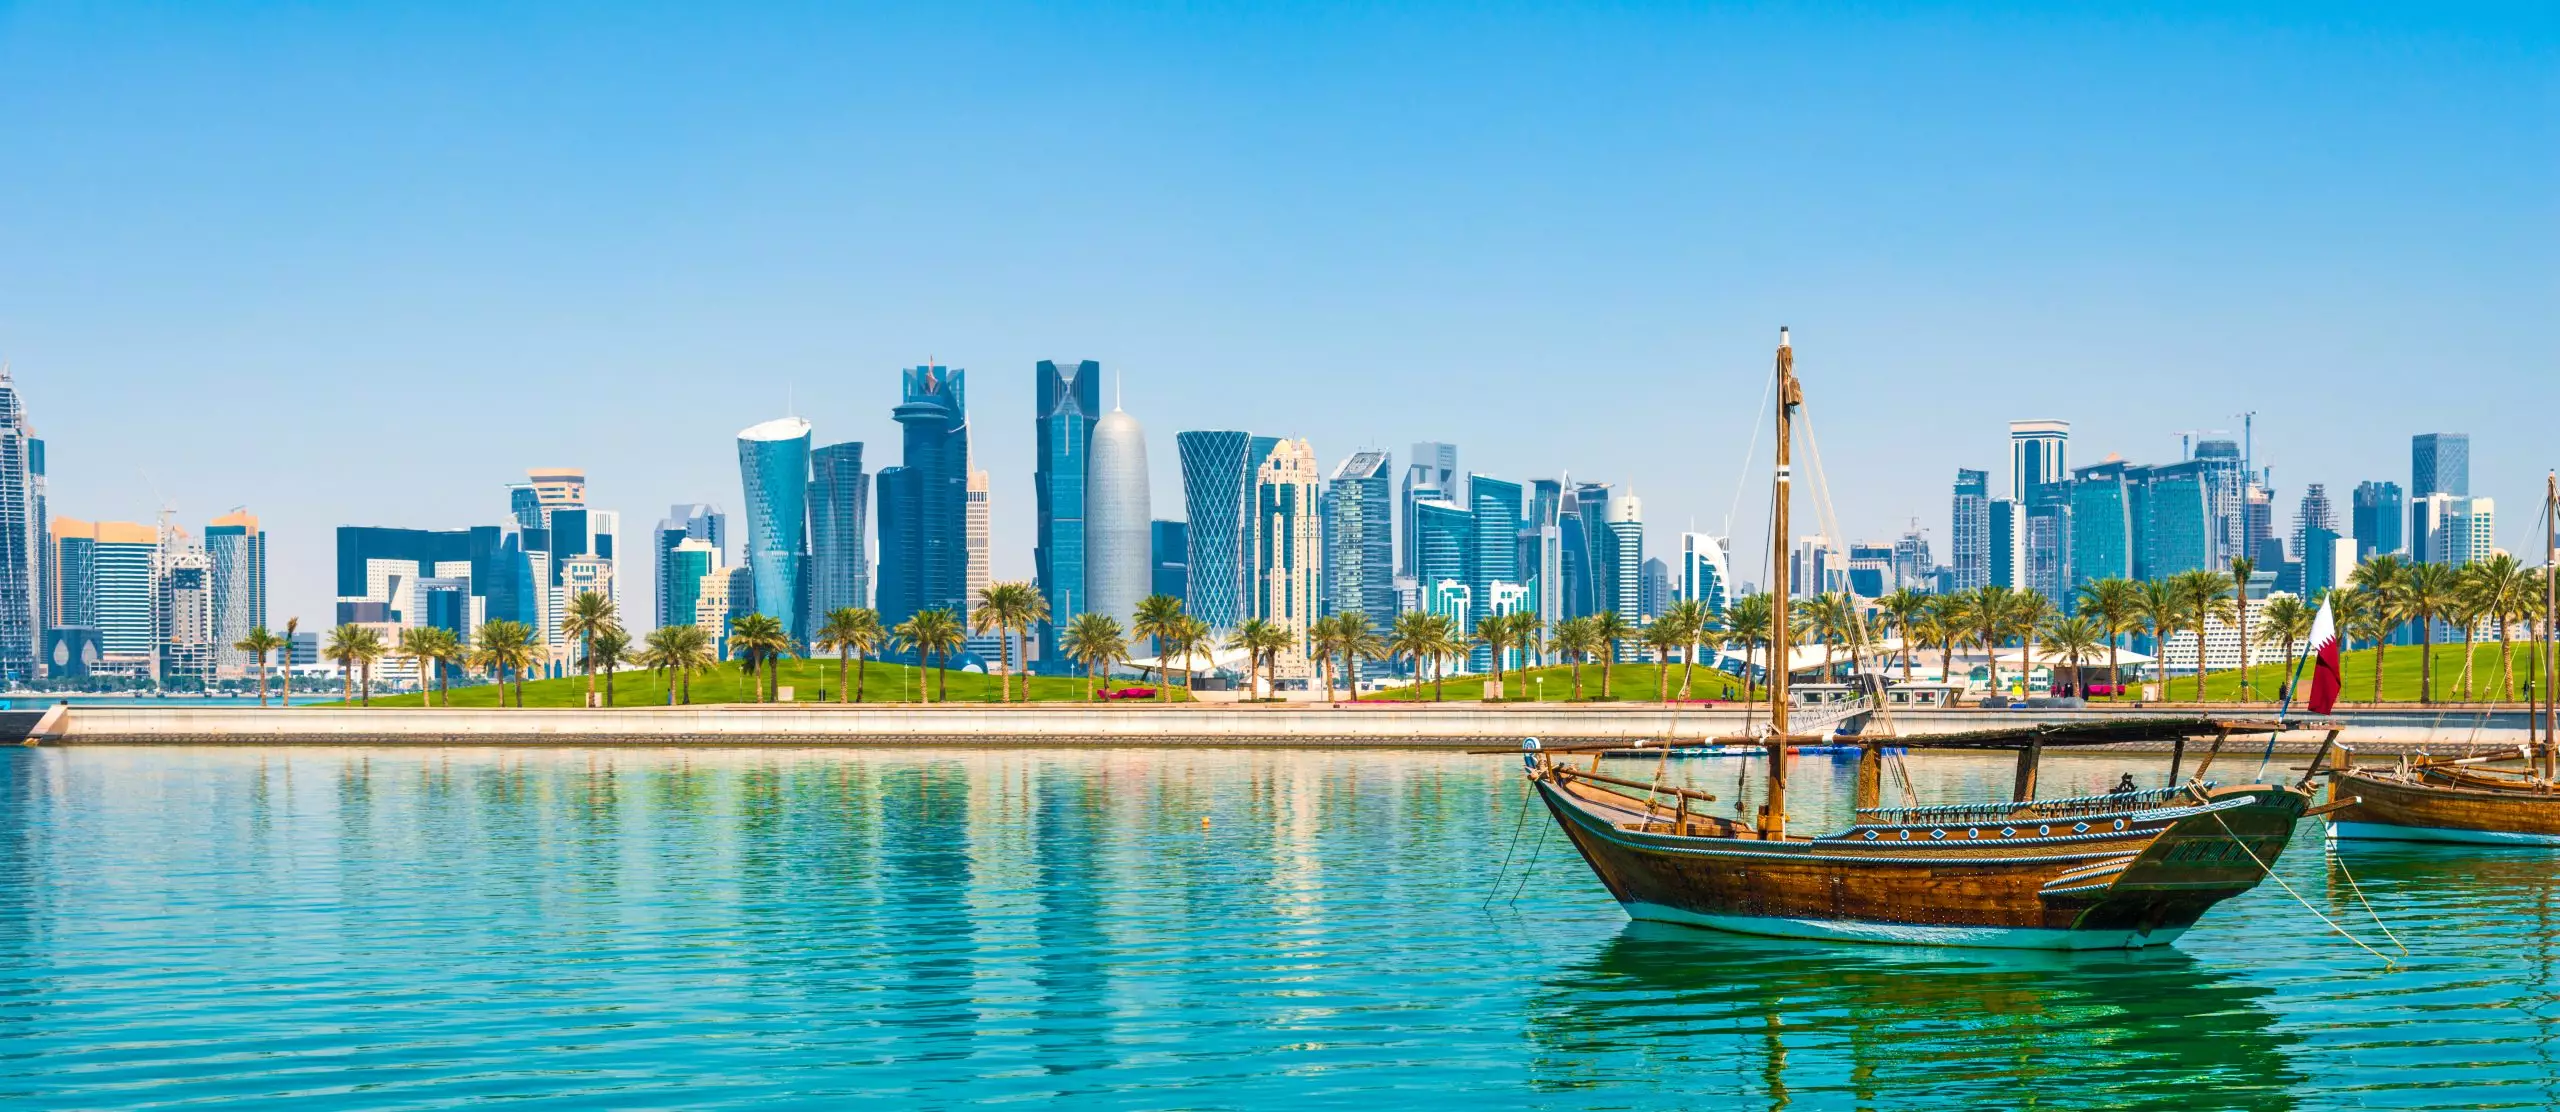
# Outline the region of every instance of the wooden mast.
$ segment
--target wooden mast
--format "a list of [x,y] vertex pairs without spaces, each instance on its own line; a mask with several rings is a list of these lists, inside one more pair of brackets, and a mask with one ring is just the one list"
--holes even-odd
[[1773,482],[1773,509],[1771,521],[1772,587],[1770,707],[1772,732],[1766,742],[1769,764],[1767,798],[1760,815],[1759,832],[1764,839],[1783,839],[1786,825],[1787,748],[1789,743],[1788,680],[1790,649],[1788,546],[1791,481],[1791,429],[1793,413],[1801,403],[1801,388],[1793,373],[1793,359],[1788,330],[1782,326],[1776,356],[1776,458]]
[[2560,677],[2560,665],[2554,665],[2553,619],[2560,614],[2560,565],[2560,559],[2553,554],[2560,551],[2560,519],[2553,516],[2560,511],[2560,472],[2550,472],[2546,480],[2546,532],[2545,563],[2546,607],[2539,652],[2543,665],[2542,701],[2544,722],[2542,731],[2544,776],[2547,781],[2560,777],[2560,748],[2555,745],[2555,727],[2560,727],[2560,711],[2556,711],[2554,680]]

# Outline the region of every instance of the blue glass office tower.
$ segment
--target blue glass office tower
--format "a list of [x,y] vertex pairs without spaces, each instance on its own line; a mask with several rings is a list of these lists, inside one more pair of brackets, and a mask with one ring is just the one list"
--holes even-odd
[[1151,575],[1151,593],[1179,599],[1186,598],[1188,590],[1188,525],[1184,521],[1155,520],[1150,523]]
[[2405,500],[2401,488],[2396,483],[2368,481],[2359,484],[2352,494],[2351,528],[2360,560],[2374,555],[2404,552]]
[[1342,461],[1325,488],[1323,519],[1325,553],[1323,614],[1364,613],[1374,629],[1383,631],[1392,624],[1398,608],[1394,584],[1390,454],[1382,450],[1363,450]]
[[2414,436],[2412,442],[2412,482],[2409,492],[2413,499],[2439,493],[2468,497],[2468,435],[2455,433],[2431,433]]
[[2127,479],[2128,465],[2119,460],[2077,469],[2069,486],[2071,541],[2071,585],[2075,596],[2080,583],[2112,578],[2134,577],[2135,537],[2132,492]]
[[1034,582],[1047,604],[1049,615],[1037,631],[1043,670],[1072,672],[1075,666],[1056,650],[1056,631],[1092,605],[1087,595],[1089,459],[1094,427],[1102,413],[1099,403],[1100,367],[1093,359],[1067,364],[1043,359],[1035,367],[1035,487],[1036,537],[1034,553]]
[[[1415,546],[1415,574],[1426,609],[1442,584],[1450,582],[1469,588],[1466,596],[1473,600],[1471,585],[1475,578],[1475,530],[1472,514],[1453,503],[1435,498],[1412,505],[1412,536]],[[1463,635],[1471,634],[1473,619],[1479,614],[1456,614],[1464,623]]]
[[1560,506],[1559,527],[1560,563],[1565,592],[1563,618],[1589,616],[1614,607],[1614,535],[1606,528],[1606,506],[1613,493],[1605,483],[1574,484]]
[[[1480,602],[1479,617],[1491,615],[1495,582],[1524,583],[1518,556],[1518,537],[1523,522],[1524,502],[1521,484],[1479,474],[1469,474],[1467,486],[1473,532],[1473,569],[1469,582],[1471,598]],[[1471,662],[1478,670],[1490,670],[1490,650],[1480,646],[1471,652]]]
[[[678,568],[674,558],[675,548],[687,539],[704,541],[726,553],[726,520],[723,514],[709,504],[672,504],[667,516],[657,524],[654,535],[657,574],[656,593],[658,626],[687,625],[695,623],[694,600],[699,592],[698,578],[708,569]],[[696,582],[686,581],[688,573]]]
[[1982,470],[1958,469],[1951,501],[1952,568],[1955,588],[1960,591],[1978,589],[1993,582],[1992,565],[1993,555],[1991,505],[1988,493],[1988,473]]
[[1187,517],[1187,611],[1215,629],[1233,629],[1245,619],[1251,591],[1252,562],[1248,558],[1252,537],[1248,512],[1255,471],[1268,448],[1268,441],[1239,430],[1179,432],[1175,438],[1182,473]]
[[867,541],[871,479],[864,470],[862,442],[843,442],[814,450],[808,500],[810,556],[810,584],[809,621],[812,629],[824,623],[824,616],[838,609],[870,605],[871,572]]
[[902,427],[903,465],[880,470],[877,481],[880,549],[877,584],[878,607],[884,625],[894,626],[927,609],[944,609],[959,617],[967,614],[967,540],[968,455],[964,370],[928,365],[902,371],[902,402],[892,413]]
[[785,417],[754,426],[739,433],[738,448],[747,532],[744,560],[753,577],[759,612],[779,619],[791,640],[804,643],[808,632],[808,498],[810,475],[811,425],[801,418]]

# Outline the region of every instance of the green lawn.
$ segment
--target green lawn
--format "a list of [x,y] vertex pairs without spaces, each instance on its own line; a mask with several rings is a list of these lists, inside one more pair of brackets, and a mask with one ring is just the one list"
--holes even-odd
[[[1505,702],[1523,702],[1543,698],[1549,701],[1570,701],[1573,694],[1573,669],[1568,666],[1550,666],[1510,672],[1506,675]],[[1650,663],[1627,663],[1611,666],[1608,701],[1641,702],[1658,700],[1661,666]],[[1740,699],[1744,696],[1740,679],[1702,665],[1690,672],[1691,699]],[[1482,701],[1486,677],[1475,674],[1447,678],[1441,694],[1447,701]],[[1432,701],[1435,697],[1433,685],[1426,682],[1363,696],[1364,701]],[[1601,670],[1596,664],[1582,665],[1583,701],[1602,701]],[[1669,691],[1676,696],[1681,680],[1681,664],[1669,664]]]
[[[918,698],[917,669],[911,666],[875,662],[847,670],[848,680],[860,671],[865,703],[915,702]],[[779,683],[794,688],[794,702],[819,702],[822,681],[827,702],[840,700],[835,660],[786,660]],[[695,704],[747,702],[754,698],[738,664],[728,662],[692,677],[690,701]],[[667,685],[646,671],[624,671],[612,677],[614,707],[662,706],[668,702]],[[522,688],[527,707],[583,707],[587,680],[576,673],[566,679],[527,681]],[[945,674],[926,672],[927,684],[947,683],[948,700],[955,703],[995,703],[998,693],[996,676],[952,671]],[[1033,701],[1076,701],[1086,697],[1084,680],[1058,677],[1031,677],[1030,690]],[[488,707],[498,705],[498,686],[486,685],[451,689],[450,702],[455,707]],[[420,706],[421,695],[374,695],[374,706]],[[1181,700],[1180,689],[1149,682],[1160,691],[1159,699]],[[1018,675],[1011,680],[1014,700],[1022,700],[1025,679]],[[605,676],[595,677],[598,696],[605,694]],[[514,696],[510,687],[506,704],[512,707]],[[935,690],[935,701],[942,700],[943,690]]]
[[[2419,646],[2390,646],[2379,654],[2383,662],[2381,696],[2384,703],[2410,703],[2418,700],[2423,654]],[[2365,704],[2373,697],[2376,650],[2362,649],[2343,654],[2342,705]],[[2499,650],[2496,641],[2483,641],[2472,649],[2472,697],[2482,701],[2498,700],[2504,694],[2499,686]],[[2459,642],[2434,648],[2436,699],[2439,703],[2460,701],[2464,650]],[[2268,663],[2257,663],[2255,652],[2249,673],[2252,701],[2274,702],[2285,677],[2280,648],[2268,650]],[[2534,671],[2538,657],[2532,645],[2519,642],[2511,650],[2514,699],[2524,699],[2526,677]],[[2213,674],[2206,681],[2205,698],[2209,701],[2231,701],[2239,699],[2241,674],[2236,669]],[[2194,677],[2186,676],[2171,678],[2163,691],[2164,702],[2192,700],[2197,692]],[[2307,687],[2310,666],[2300,669]]]

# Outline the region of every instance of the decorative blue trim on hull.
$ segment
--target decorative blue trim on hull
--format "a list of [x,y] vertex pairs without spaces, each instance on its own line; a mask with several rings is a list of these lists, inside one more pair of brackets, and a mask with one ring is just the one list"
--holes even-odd
[[2185,927],[2147,931],[1943,926],[1704,914],[1633,900],[1624,905],[1629,915],[1638,920],[1680,924],[1766,937],[1969,948],[2063,951],[2125,950],[2170,944],[2184,933]]
[[2455,828],[2406,826],[2402,825],[2332,820],[2326,836],[2331,840],[2361,840],[2535,847],[2560,846],[2560,836],[2518,832],[2474,830]]

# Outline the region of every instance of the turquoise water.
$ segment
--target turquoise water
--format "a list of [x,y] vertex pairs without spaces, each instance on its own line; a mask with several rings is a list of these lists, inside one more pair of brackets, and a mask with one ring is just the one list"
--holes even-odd
[[[1512,758],[1380,753],[314,750],[10,749],[0,770],[0,1106],[105,1107],[247,1102],[277,1108],[421,1107],[512,1098],[563,1107],[923,1106],[1065,1099],[1080,1107],[1364,1107],[1461,1095],[1472,1105],[1577,1108],[2544,1108],[2560,1103],[2554,855],[2536,851],[2352,850],[2345,863],[2418,956],[2390,973],[2271,885],[2222,906],[2171,952],[2069,957],[1780,943],[1629,923],[1523,799]],[[2302,838],[2278,870],[2311,904],[2388,949],[2316,839]],[[2006,782],[2004,761],[1931,756],[1913,765],[1922,794],[1937,799]],[[2125,760],[2069,757],[2048,763],[2048,791],[2111,785]],[[1798,819],[1838,806],[1847,766],[1808,762]],[[1694,761],[1689,774],[1728,794],[1741,761]]]

